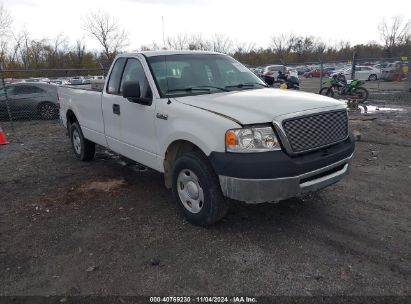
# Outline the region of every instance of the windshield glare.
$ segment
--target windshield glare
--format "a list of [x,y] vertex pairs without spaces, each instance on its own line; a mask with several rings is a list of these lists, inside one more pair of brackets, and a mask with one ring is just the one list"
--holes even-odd
[[216,54],[183,54],[179,55],[172,55],[148,57],[147,60],[157,84],[161,97],[181,96],[205,94],[236,90],[253,89],[262,88],[266,85],[260,79],[247,68],[229,56]]

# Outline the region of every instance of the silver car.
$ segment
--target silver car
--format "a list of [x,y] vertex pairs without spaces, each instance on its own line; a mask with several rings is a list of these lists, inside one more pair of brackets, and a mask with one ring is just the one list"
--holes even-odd
[[[59,115],[59,99],[56,85],[36,82],[34,83],[22,82],[24,83],[17,83],[6,85],[5,88],[0,88],[0,118],[8,117],[8,108],[13,119],[27,119],[40,118],[44,120],[56,119]],[[7,104],[6,101],[6,95],[7,97]]]

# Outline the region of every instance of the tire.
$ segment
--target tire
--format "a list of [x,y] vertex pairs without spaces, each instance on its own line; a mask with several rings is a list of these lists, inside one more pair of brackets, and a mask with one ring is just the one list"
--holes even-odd
[[373,74],[369,76],[368,80],[370,81],[374,81],[378,80],[378,78],[376,74]]
[[41,119],[44,120],[48,120],[57,119],[59,114],[59,112],[58,108],[54,103],[50,102],[43,102],[45,103],[41,103],[38,107],[38,113]]
[[359,87],[355,89],[352,94],[353,95],[358,97],[360,103],[361,103],[365,102],[368,98],[369,94],[368,90],[363,87]]
[[72,124],[71,125],[69,134],[73,150],[76,157],[78,159],[82,161],[89,161],[93,160],[95,153],[95,143],[92,142],[86,139],[85,139],[80,126],[78,122],[77,121]]
[[320,95],[329,96],[327,97],[332,97],[332,98],[334,97],[334,93],[332,89],[328,87],[325,87],[321,89],[319,93]]
[[174,199],[179,209],[185,217],[187,221],[196,226],[208,226],[214,224],[225,216],[228,210],[229,204],[228,200],[223,196],[217,176],[213,170],[207,158],[200,152],[190,152],[179,157],[176,161],[173,167],[172,178],[172,190]]
[[264,80],[266,83],[267,84],[270,86],[272,86],[274,82],[274,78],[272,77],[264,76]]

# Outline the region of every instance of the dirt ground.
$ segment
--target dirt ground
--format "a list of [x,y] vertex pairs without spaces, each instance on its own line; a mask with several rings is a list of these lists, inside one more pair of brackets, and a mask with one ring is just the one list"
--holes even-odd
[[[7,134],[11,143],[0,148],[0,295],[255,295],[410,295],[411,269],[411,97],[411,93],[373,92],[369,104],[370,114],[351,113],[352,128],[361,133],[350,175],[341,182],[311,197],[290,200],[275,204],[247,205],[233,201],[228,216],[220,223],[207,229],[191,226],[178,214],[170,192],[164,188],[162,175],[126,161],[111,153],[100,149],[94,162],[84,163],[75,159],[64,129],[56,122],[16,122],[15,131]],[[11,126],[1,123],[7,131]]]

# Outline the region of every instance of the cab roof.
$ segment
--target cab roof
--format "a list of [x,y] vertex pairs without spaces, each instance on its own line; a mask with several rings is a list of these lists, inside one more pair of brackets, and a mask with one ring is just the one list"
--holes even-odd
[[176,55],[187,54],[185,55],[194,54],[203,54],[226,55],[221,53],[209,51],[185,50],[184,51],[180,50],[160,50],[156,51],[144,51],[131,53],[121,54],[120,57],[125,56],[129,56],[139,54],[145,55],[143,56],[148,57],[161,56],[170,55]]

